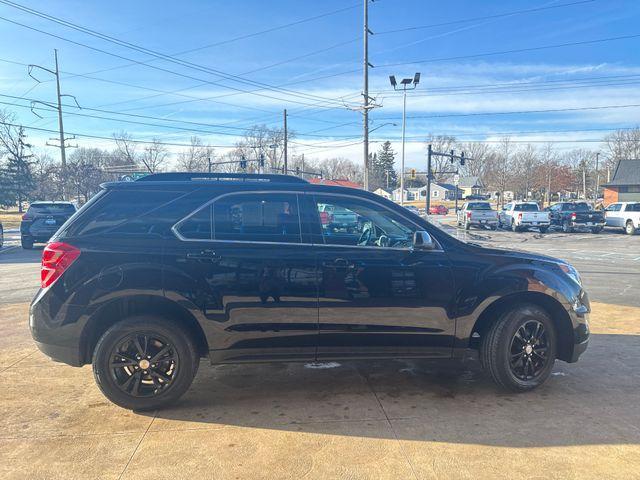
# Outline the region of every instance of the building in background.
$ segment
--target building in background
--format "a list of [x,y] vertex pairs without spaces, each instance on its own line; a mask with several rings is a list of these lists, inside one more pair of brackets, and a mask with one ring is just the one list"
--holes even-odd
[[603,185],[604,195],[604,205],[606,206],[612,203],[627,201],[640,201],[640,159],[623,159],[618,162],[611,181]]
[[[461,197],[465,198],[471,195],[481,195],[485,194],[486,187],[478,176],[469,176],[465,177],[461,176],[459,179],[458,186],[460,193]],[[447,183],[455,184],[453,176],[447,179]]]
[[380,196],[389,200],[393,199],[392,198],[392,194],[386,190],[382,188],[379,188],[372,192]]
[[[456,189],[454,185],[447,184],[431,183],[431,200],[436,201],[455,200],[455,193]],[[408,202],[421,201],[426,200],[427,188],[425,185],[420,187],[412,188],[406,188],[405,191],[404,201]],[[393,201],[400,202],[400,189],[398,188],[392,191]]]

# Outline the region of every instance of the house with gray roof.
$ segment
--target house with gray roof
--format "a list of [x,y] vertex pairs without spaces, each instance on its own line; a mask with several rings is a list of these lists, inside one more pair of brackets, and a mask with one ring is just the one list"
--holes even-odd
[[623,159],[618,162],[612,178],[609,182],[603,185],[604,193],[604,205],[606,206],[612,203],[628,201],[640,201],[640,159]]

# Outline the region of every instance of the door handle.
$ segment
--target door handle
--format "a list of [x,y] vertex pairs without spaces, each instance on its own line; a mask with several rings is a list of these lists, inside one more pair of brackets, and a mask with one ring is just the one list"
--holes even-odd
[[217,255],[213,250],[208,249],[204,249],[199,252],[188,252],[185,257],[190,260],[216,262],[220,261],[221,257]]

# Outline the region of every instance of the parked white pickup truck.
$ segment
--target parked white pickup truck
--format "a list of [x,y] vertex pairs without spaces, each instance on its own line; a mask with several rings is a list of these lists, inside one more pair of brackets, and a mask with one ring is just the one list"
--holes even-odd
[[509,202],[503,206],[499,213],[498,220],[498,226],[501,228],[511,228],[514,232],[527,230],[532,227],[538,228],[541,233],[545,233],[550,225],[550,221],[549,212],[541,211],[537,203],[533,202]]
[[490,202],[478,201],[473,201],[471,202],[465,202],[457,213],[457,222],[458,226],[463,227],[467,230],[472,226],[484,227],[488,227],[494,230],[497,228],[498,218],[497,212],[491,208]]
[[640,202],[617,202],[609,205],[605,210],[605,219],[607,227],[615,227],[624,229],[627,234],[632,235],[638,230],[640,229]]

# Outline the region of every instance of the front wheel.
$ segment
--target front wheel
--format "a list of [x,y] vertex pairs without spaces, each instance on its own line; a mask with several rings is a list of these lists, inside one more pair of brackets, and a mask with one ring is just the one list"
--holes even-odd
[[498,385],[505,389],[517,392],[529,391],[543,384],[550,375],[556,358],[556,344],[557,340],[555,328],[553,322],[545,310],[533,304],[523,304],[511,309],[503,314],[492,326],[482,339],[481,348],[481,360],[484,368]]
[[629,235],[634,235],[636,231],[636,229],[632,221],[630,220],[628,220],[625,227],[625,232]]
[[107,330],[99,340],[96,346],[93,357],[93,371],[96,382],[103,393],[110,401],[124,408],[135,410],[150,410],[164,407],[174,402],[187,391],[194,377],[199,361],[192,338],[181,328],[166,319],[145,315],[141,315],[120,321]]

